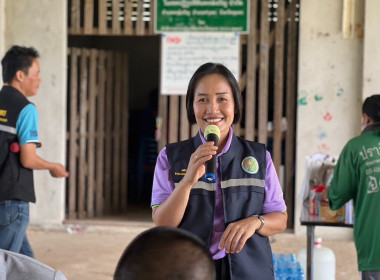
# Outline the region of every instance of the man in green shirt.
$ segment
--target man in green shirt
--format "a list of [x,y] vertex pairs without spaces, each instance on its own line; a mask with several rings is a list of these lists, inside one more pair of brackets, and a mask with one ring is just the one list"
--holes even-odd
[[371,280],[380,279],[380,221],[379,217],[380,209],[380,102],[380,95],[372,95],[364,101],[362,109],[362,120],[363,130],[360,136],[353,138],[345,145],[335,168],[331,186],[328,191],[329,202],[331,209],[335,210],[340,208],[347,202],[352,199],[354,200],[355,215],[354,237],[358,258],[358,268],[361,273],[361,280]]

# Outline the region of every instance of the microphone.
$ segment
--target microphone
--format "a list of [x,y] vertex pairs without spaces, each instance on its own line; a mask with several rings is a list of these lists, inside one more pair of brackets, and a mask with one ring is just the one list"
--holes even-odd
[[[215,183],[216,179],[216,155],[213,155],[211,159],[212,160],[207,161],[206,164],[205,178],[205,182],[210,183]],[[204,135],[205,137],[206,142],[208,142],[213,141],[215,146],[217,146],[219,138],[220,138],[220,131],[217,125],[210,125],[206,127]]]

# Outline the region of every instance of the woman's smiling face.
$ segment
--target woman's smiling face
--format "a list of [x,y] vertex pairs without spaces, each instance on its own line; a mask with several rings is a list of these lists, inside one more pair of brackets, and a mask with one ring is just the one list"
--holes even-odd
[[229,130],[233,122],[235,113],[235,104],[232,90],[227,80],[221,74],[209,74],[200,79],[196,87],[195,86],[193,108],[196,121],[203,134],[208,125],[215,125],[219,127],[221,135],[220,139],[223,143],[228,136]]

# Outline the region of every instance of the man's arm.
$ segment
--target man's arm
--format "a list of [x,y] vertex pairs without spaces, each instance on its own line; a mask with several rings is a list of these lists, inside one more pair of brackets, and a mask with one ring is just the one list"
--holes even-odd
[[332,179],[330,188],[328,188],[327,192],[329,203],[329,205],[332,210],[336,210],[342,207],[345,203],[354,198],[356,190],[356,187],[358,183],[358,179],[356,175],[357,169],[354,165],[354,160],[352,154],[350,150],[346,145],[340,155],[337,164],[334,169],[333,179]]
[[45,170],[43,169],[49,170],[51,176],[57,178],[68,177],[69,173],[66,170],[64,166],[58,163],[54,163],[46,161],[40,157],[36,153],[36,144],[32,143],[26,144],[21,146],[20,155],[20,160],[23,167],[34,170]]
[[39,144],[38,133],[38,113],[35,106],[32,104],[28,104],[20,113],[16,126],[17,134],[21,148],[20,151],[20,160],[23,167],[34,170],[41,170],[45,169],[50,171],[51,176],[58,178],[68,177],[68,173],[63,165],[46,161],[37,155],[36,152],[37,144]]

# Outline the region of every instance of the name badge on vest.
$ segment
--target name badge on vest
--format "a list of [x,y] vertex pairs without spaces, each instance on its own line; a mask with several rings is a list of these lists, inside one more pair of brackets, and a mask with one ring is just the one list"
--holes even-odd
[[187,169],[183,168],[184,169],[181,169],[177,171],[174,172],[174,174],[175,178],[172,178],[174,182],[178,182],[182,180],[182,179],[186,174]]

